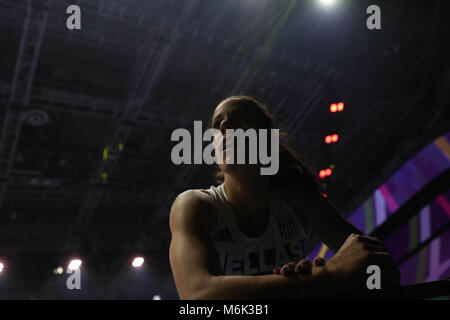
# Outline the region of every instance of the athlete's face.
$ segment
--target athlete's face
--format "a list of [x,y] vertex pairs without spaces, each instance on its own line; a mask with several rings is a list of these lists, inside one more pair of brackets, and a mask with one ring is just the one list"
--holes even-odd
[[[214,137],[214,142],[216,157],[218,157],[221,151],[220,146],[223,145],[222,158],[223,156],[223,163],[218,162],[221,170],[226,173],[230,173],[231,171],[244,170],[255,166],[256,165],[228,164],[227,166],[227,149],[230,150],[230,148],[234,142],[230,140],[227,144],[226,137],[226,129],[243,129],[244,131],[251,128],[256,129],[262,128],[264,122],[260,115],[259,115],[247,107],[243,107],[235,103],[230,103],[230,101],[225,101],[218,105],[213,115],[211,126],[219,130],[219,133]],[[246,142],[245,150],[247,155],[249,149]]]

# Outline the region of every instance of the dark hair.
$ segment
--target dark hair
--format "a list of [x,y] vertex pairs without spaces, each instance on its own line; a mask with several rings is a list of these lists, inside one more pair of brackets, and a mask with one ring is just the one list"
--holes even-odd
[[[316,191],[320,191],[320,182],[316,175],[314,174],[312,169],[307,163],[303,155],[289,147],[286,143],[280,141],[279,147],[280,157],[280,164],[278,173],[271,178],[271,183],[286,185],[299,181],[306,186],[311,188]],[[276,128],[274,117],[270,113],[265,105],[250,96],[240,95],[236,96],[231,96],[221,101],[221,103],[231,104],[235,104],[241,107],[250,108],[263,120],[263,128],[267,129]],[[216,174],[215,178],[217,183],[222,183],[224,180],[224,173],[219,170]],[[285,139],[289,136],[287,133],[280,130],[280,137]]]

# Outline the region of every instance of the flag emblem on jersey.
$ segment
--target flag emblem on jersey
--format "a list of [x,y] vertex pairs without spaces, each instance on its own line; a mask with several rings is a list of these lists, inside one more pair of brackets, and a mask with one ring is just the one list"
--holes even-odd
[[296,237],[297,235],[297,229],[295,224],[293,220],[291,219],[279,219],[281,220],[277,220],[278,225],[280,234],[282,238],[287,239],[292,239]]
[[228,228],[224,228],[213,235],[212,237],[214,241],[219,242],[234,243],[234,241]]

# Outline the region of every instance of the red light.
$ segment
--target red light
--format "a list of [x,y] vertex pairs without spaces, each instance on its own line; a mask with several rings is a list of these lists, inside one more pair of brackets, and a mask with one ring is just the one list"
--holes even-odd
[[330,136],[326,136],[325,139],[325,143],[329,144],[330,142],[331,144],[332,138],[331,136]]
[[331,168],[327,168],[325,171],[326,175],[329,176],[330,176],[332,172]]
[[342,111],[344,108],[344,104],[345,103],[342,102],[338,103],[337,108],[338,111]]
[[326,198],[327,198],[327,195],[325,194],[321,194]]
[[320,178],[323,178],[327,175],[325,170],[320,170],[319,175]]
[[332,141],[334,142],[338,141],[338,134],[333,134],[331,137]]
[[337,105],[334,103],[330,105],[330,111],[332,112],[336,112],[337,110]]

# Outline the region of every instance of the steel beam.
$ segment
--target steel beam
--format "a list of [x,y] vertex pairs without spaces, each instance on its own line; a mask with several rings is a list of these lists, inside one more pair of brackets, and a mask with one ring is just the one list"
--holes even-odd
[[[0,215],[3,201],[9,181],[14,157],[19,139],[23,121],[26,116],[26,110],[29,105],[30,96],[36,68],[47,23],[48,13],[45,1],[39,1],[28,0],[23,24],[21,40],[9,96],[4,113],[1,138],[0,143],[0,170],[1,174],[0,183]],[[23,111],[18,108],[13,108],[13,106],[19,106]]]

